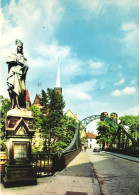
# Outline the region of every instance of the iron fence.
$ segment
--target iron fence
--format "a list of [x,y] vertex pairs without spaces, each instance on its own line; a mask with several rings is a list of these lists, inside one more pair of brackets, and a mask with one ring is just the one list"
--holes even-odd
[[34,169],[35,175],[36,177],[47,176],[53,175],[56,171],[59,171],[66,167],[79,153],[81,151],[79,147],[78,149],[71,150],[66,152],[59,151],[55,153],[33,153],[32,156],[32,162]]
[[45,175],[52,175],[53,173],[53,165],[55,153],[33,153],[32,156],[32,162],[34,169],[34,170],[36,177],[42,176]]

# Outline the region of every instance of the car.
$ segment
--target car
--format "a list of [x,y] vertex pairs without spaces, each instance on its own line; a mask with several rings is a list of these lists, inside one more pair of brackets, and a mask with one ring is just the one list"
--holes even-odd
[[95,147],[93,151],[94,152],[100,152],[101,150],[101,148],[97,147]]

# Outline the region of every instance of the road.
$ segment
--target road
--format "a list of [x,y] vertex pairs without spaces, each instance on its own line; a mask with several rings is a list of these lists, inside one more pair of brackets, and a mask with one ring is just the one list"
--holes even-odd
[[98,179],[100,185],[101,195],[139,195],[139,163],[134,162],[120,158],[104,153],[100,152],[101,153],[96,152],[92,152],[92,150],[91,149],[87,150],[87,151],[93,164],[93,167],[95,171],[96,176]]

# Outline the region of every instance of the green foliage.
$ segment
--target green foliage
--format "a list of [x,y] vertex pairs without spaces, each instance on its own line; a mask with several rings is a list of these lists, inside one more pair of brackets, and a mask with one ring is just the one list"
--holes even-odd
[[34,127],[35,129],[39,129],[42,128],[43,120],[42,121],[43,115],[42,113],[37,106],[33,105],[34,106],[31,106],[30,110],[32,111],[34,119]]
[[34,129],[36,129],[35,135],[34,136],[32,140],[32,151],[35,152],[42,152],[43,150],[44,145],[42,144],[44,144],[44,140],[43,136],[41,132],[43,121],[43,115],[39,108],[36,106],[34,105],[30,107],[30,109],[32,112],[34,119]]
[[[110,145],[112,140],[114,135],[115,135],[115,131],[113,127],[111,127],[109,123],[105,121],[101,121],[97,122],[98,137],[97,138],[98,142],[102,143],[107,142],[108,142]],[[125,115],[127,116],[123,116],[119,118],[121,124],[130,127],[127,130],[128,134],[134,138],[135,140],[139,139],[139,116]],[[121,137],[122,137],[120,141],[124,141],[122,143],[122,148],[126,147],[126,145],[130,145],[128,146],[132,145],[132,143],[129,139],[129,143],[127,144],[126,137],[122,131],[121,133]]]
[[77,124],[76,120],[63,114],[63,110],[65,106],[65,103],[63,99],[62,95],[57,94],[53,89],[47,89],[46,93],[43,89],[40,97],[40,101],[42,108],[39,110],[36,106],[32,106],[31,109],[33,113],[35,120],[35,128],[37,128],[37,131],[35,135],[35,141],[33,145],[33,150],[35,153],[38,149],[38,151],[49,152],[54,152],[58,150],[62,150],[64,148],[72,141],[77,125]]
[[42,152],[44,147],[44,140],[43,135],[40,131],[40,129],[36,129],[36,131],[33,139],[32,140],[32,152]]
[[6,115],[8,111],[9,110],[11,105],[9,99],[5,98],[2,96],[0,96],[0,102],[1,100],[0,105],[1,105],[0,108],[0,115],[1,113],[0,119],[1,117],[0,126],[0,150],[4,150],[6,149],[6,145],[5,140],[6,142],[4,134],[5,128],[4,129],[5,125],[5,121]]
[[104,141],[109,143],[110,144],[111,143],[111,139],[113,135],[115,132],[113,127],[111,127],[111,126],[108,122],[104,121],[98,121],[97,123],[97,127],[98,133],[97,140],[99,143],[103,143]]
[[77,128],[77,123],[75,119],[71,117],[70,117],[65,114],[62,120],[62,128],[64,132],[64,136],[63,139],[67,145],[71,142],[74,136],[76,128]]
[[86,145],[86,143],[87,137],[82,137],[81,139],[81,143],[85,145]]
[[139,138],[139,116],[126,115],[119,118],[120,119],[120,123],[123,125],[125,125],[129,127],[128,133],[136,140]]

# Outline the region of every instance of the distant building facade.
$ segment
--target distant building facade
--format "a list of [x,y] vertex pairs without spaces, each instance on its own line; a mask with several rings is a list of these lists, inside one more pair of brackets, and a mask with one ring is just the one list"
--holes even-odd
[[89,132],[86,133],[87,141],[86,139],[87,147],[90,148],[100,147],[100,144],[98,144],[96,138],[96,134]]
[[[73,112],[69,109],[66,113],[66,115],[75,119],[78,124],[79,122],[77,114],[73,114]],[[80,131],[80,135],[81,139],[84,138],[86,138],[86,130],[84,127],[84,129]]]
[[34,105],[40,109],[44,106],[41,106],[40,101],[39,95],[37,94],[36,94],[33,104]]

